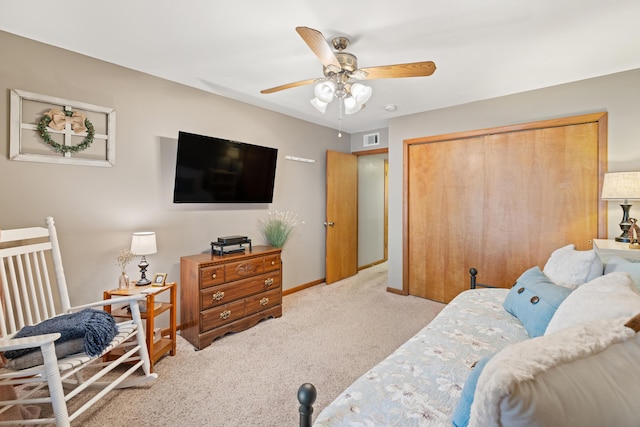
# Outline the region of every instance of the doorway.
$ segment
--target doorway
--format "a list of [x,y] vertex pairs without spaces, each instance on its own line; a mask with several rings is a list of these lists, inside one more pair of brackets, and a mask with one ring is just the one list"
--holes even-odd
[[[350,154],[327,151],[327,190],[326,209],[327,215],[325,223],[326,234],[325,281],[329,284],[355,274],[359,270],[387,261],[388,198],[387,167],[388,149],[357,152]],[[373,162],[368,162],[370,167],[362,167],[365,178],[359,176],[359,157],[377,156]],[[359,189],[359,181],[364,182],[366,186],[374,189]],[[359,211],[366,211],[362,217],[362,225],[359,219]],[[362,259],[366,261],[359,262],[361,250],[366,253]],[[363,201],[359,201],[359,194],[364,197]],[[358,238],[365,235],[363,242]],[[372,193],[369,199],[367,193]],[[368,179],[369,175],[375,178]]]
[[387,201],[388,193],[388,153],[369,154],[362,152],[358,157],[358,266],[359,270],[387,261],[387,253],[388,205]]

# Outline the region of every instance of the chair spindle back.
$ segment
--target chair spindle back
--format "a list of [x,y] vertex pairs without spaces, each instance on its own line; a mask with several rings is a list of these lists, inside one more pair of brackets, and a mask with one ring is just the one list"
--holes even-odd
[[[0,234],[0,288],[2,299],[0,307],[0,338],[13,334],[25,326],[32,325],[67,311],[70,305],[53,218],[47,217],[46,222],[47,228],[36,227],[8,230],[3,230]],[[50,277],[51,270],[52,266],[54,275]],[[56,305],[60,306],[58,311]]]

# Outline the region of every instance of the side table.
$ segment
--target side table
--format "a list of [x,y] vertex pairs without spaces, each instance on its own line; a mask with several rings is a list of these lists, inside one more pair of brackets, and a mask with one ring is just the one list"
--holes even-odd
[[640,259],[640,250],[636,249],[629,249],[629,243],[618,242],[612,239],[593,239],[593,247],[596,252],[601,255],[616,255],[622,258],[631,259]]
[[[142,319],[146,321],[146,342],[149,355],[152,373],[155,363],[164,355],[168,353],[173,357],[176,353],[176,314],[177,286],[176,282],[168,282],[163,286],[138,286],[132,285],[127,289],[115,289],[103,292],[103,300],[111,299],[111,297],[144,294],[146,295],[146,302],[147,308],[146,312],[141,312]],[[169,310],[169,327],[161,331],[159,340],[154,340],[155,319],[159,315]],[[126,306],[111,310],[111,306],[106,306],[105,310],[110,313],[116,318],[131,318],[131,314],[128,311]],[[160,301],[156,301],[156,296],[169,290],[169,302]]]

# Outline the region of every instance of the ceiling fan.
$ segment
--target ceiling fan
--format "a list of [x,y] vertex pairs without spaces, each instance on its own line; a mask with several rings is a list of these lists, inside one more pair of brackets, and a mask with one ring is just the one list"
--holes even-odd
[[331,42],[335,52],[320,31],[306,27],[295,27],[298,33],[323,64],[324,78],[309,79],[290,83],[262,90],[262,95],[310,84],[317,83],[314,92],[316,97],[311,100],[312,105],[321,112],[324,113],[328,104],[335,98],[341,100],[340,107],[342,113],[342,106],[344,102],[344,112],[351,115],[364,107],[372,92],[371,88],[358,82],[364,80],[429,76],[433,74],[436,68],[434,62],[428,61],[362,68],[358,68],[356,56],[345,51],[349,43],[349,39],[341,36],[333,38]]

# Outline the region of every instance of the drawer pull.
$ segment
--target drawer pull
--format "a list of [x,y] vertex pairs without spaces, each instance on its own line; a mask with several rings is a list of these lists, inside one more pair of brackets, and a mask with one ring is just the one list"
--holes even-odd
[[213,273],[212,273],[211,277],[212,279],[216,279],[217,278],[217,274],[215,272]]
[[224,311],[220,313],[220,319],[221,319],[225,320],[229,318],[231,314],[231,311],[229,310],[224,310]]
[[270,277],[264,280],[264,284],[265,288],[267,288],[274,284],[274,279]]
[[260,304],[263,306],[266,306],[269,302],[269,298],[265,297],[260,300]]
[[225,294],[223,291],[217,291],[216,293],[212,295],[212,298],[217,301],[219,301],[223,299]]
[[273,266],[275,265],[275,261],[272,260],[271,263],[272,267]]

